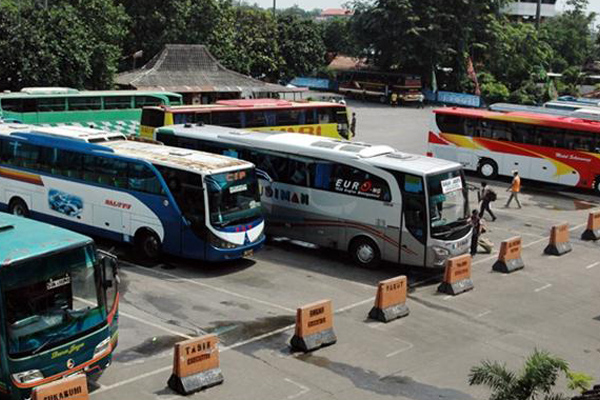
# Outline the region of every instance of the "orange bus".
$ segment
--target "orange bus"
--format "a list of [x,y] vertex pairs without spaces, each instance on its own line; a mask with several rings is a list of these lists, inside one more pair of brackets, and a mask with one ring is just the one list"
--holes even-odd
[[173,124],[200,123],[253,130],[284,131],[330,137],[340,139],[349,139],[354,135],[350,133],[349,117],[347,108],[344,104],[325,102],[301,102],[273,99],[241,99],[239,100],[221,100],[214,104],[203,105],[159,106],[144,107],[141,118],[141,136],[152,139],[156,128]]

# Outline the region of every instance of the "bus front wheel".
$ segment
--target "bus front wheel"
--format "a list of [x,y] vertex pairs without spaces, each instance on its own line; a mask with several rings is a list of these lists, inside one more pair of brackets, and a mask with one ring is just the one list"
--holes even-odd
[[600,176],[599,176],[594,180],[593,187],[595,195],[600,196]]
[[142,229],[136,234],[135,239],[135,244],[136,252],[146,260],[156,260],[159,256],[161,252],[161,243],[159,237],[155,233],[151,231],[146,229]]
[[381,260],[380,252],[375,242],[369,238],[365,237],[359,237],[352,240],[350,247],[350,252],[354,262],[360,267],[370,269],[376,268],[379,264]]
[[29,210],[26,204],[22,199],[18,198],[15,198],[10,201],[9,206],[9,213],[13,214],[13,215],[25,217],[29,217]]
[[492,179],[496,178],[498,174],[498,166],[496,162],[490,159],[482,159],[479,164],[478,171],[479,175],[483,178]]

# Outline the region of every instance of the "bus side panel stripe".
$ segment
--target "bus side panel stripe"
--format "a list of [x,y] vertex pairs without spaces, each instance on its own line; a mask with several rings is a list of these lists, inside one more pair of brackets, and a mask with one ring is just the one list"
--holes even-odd
[[9,179],[28,183],[40,186],[44,186],[41,176],[24,172],[14,170],[0,167],[0,177]]

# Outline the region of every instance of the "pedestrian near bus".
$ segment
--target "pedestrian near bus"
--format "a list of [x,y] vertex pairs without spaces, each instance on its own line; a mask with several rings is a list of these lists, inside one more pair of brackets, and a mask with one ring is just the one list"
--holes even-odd
[[351,126],[350,124],[351,135],[352,137],[356,136],[356,113],[353,112],[352,115]]
[[392,107],[396,107],[398,102],[398,96],[396,92],[393,92],[391,95],[391,105]]
[[481,230],[481,221],[477,210],[472,210],[472,214],[470,220],[473,230],[472,228],[471,248],[470,252],[471,256],[475,256],[477,253],[479,238]]
[[514,198],[516,202],[519,209],[522,208],[519,200],[518,197],[521,187],[521,181],[517,170],[513,170],[513,179],[511,185],[511,186],[506,190],[511,192],[511,193],[505,206],[505,207],[509,207],[510,203],[511,203],[513,198]]
[[482,220],[484,217],[484,213],[487,211],[492,218],[492,222],[496,220],[496,218],[490,207],[490,203],[496,200],[497,196],[493,190],[487,186],[487,182],[481,182],[481,189],[479,193],[478,193],[481,204],[479,214],[479,216]]

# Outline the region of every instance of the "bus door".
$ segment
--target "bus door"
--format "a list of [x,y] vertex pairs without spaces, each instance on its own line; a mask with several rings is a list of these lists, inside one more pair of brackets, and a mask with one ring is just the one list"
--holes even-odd
[[427,237],[427,213],[424,183],[423,178],[419,176],[398,172],[394,172],[400,186],[402,194],[402,212],[400,216],[399,263],[408,265],[419,266],[424,266],[425,264]]

